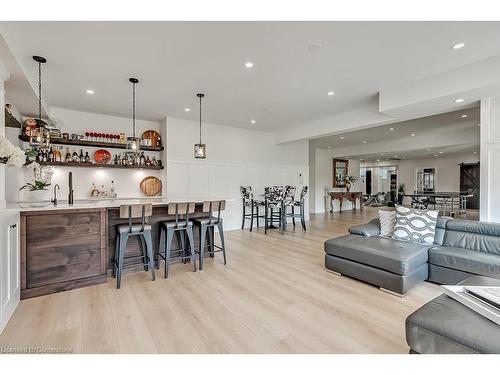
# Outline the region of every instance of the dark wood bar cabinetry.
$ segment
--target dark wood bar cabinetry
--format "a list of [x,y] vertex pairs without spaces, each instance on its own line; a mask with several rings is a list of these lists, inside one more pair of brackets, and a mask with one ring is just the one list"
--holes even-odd
[[[45,210],[21,211],[21,298],[24,299],[105,282],[111,274],[112,261],[114,256],[116,233],[116,225],[128,223],[126,219],[119,219],[119,207],[113,207],[76,209],[64,208],[54,208]],[[158,250],[159,232],[159,222],[175,219],[167,213],[168,204],[155,204],[153,208],[153,214],[148,221],[152,226],[154,252]],[[126,257],[140,254],[139,242],[132,238],[127,242]],[[196,203],[196,211],[191,217],[195,218],[205,215],[202,211],[202,203]],[[130,269],[139,271],[144,269],[141,263],[135,268]],[[198,234],[195,230],[195,244],[198,243]]]
[[106,281],[107,249],[107,209],[76,209],[21,212],[21,299],[72,289],[78,287],[90,285]]

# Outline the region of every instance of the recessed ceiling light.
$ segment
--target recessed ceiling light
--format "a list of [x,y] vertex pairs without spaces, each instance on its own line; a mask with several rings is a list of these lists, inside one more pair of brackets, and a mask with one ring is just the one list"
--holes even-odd
[[397,158],[398,156],[399,155],[395,155],[393,156]]
[[368,142],[366,141],[364,141],[361,143],[365,144]]
[[345,159],[349,159],[348,155],[347,157],[346,155]]
[[384,154],[382,153],[379,154],[380,156],[384,156]]
[[477,154],[477,151],[474,151],[473,154]]
[[469,116],[467,114],[463,114],[462,116],[461,114],[461,118],[466,118]]
[[333,96],[334,95],[334,91],[330,91],[326,94],[329,96]]
[[184,109],[186,112],[190,112],[192,110],[190,108],[186,108]]
[[330,149],[333,147],[331,146],[329,146],[326,148]]
[[340,139],[342,140],[346,137],[343,136],[341,136]]
[[394,128],[392,127],[388,129],[391,131],[394,131]]
[[410,137],[414,137],[417,135],[414,133],[409,134],[412,136]]
[[439,151],[439,154],[443,154],[443,151]]
[[95,91],[90,89],[87,89],[86,92],[87,94],[91,95],[95,93]]
[[407,159],[405,158],[407,157],[402,157],[403,160]]
[[464,99],[462,98],[458,98],[454,100],[455,103],[459,103],[464,102]]
[[434,154],[434,157],[438,157],[438,154]]
[[459,43],[458,43],[452,46],[452,49],[457,50],[458,50],[464,47],[465,45],[465,43],[461,42]]
[[375,160],[378,162],[380,162],[380,159]]
[[251,120],[250,122],[253,124],[257,123],[256,122],[256,120]]
[[247,68],[251,68],[255,65],[253,63],[249,61],[250,62],[247,62],[243,65]]

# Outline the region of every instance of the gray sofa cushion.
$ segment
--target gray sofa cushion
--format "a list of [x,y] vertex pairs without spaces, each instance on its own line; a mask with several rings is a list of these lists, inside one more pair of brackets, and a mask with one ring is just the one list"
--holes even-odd
[[500,278],[500,256],[490,254],[483,252],[455,247],[447,247],[437,246],[439,247],[434,247],[429,250],[429,263],[474,274],[483,275],[498,278]]
[[446,222],[446,232],[443,243],[443,246],[462,248],[490,254],[500,255],[500,224],[489,223],[485,222],[478,222],[466,220],[457,219]]
[[428,261],[428,247],[434,246],[420,243],[405,242],[396,240],[391,238],[373,237],[366,237],[352,234],[327,240],[324,245],[325,251],[327,254],[354,261],[384,270],[392,272],[399,275],[404,275],[412,271]]
[[483,317],[467,307],[443,294],[423,306],[406,318],[406,339],[410,348],[421,354],[431,353],[435,354],[458,353],[500,353],[500,326]]
[[376,218],[368,222],[369,223],[353,226],[349,228],[349,233],[354,234],[361,235],[366,237],[379,236],[380,234],[380,225],[379,220],[380,219]]

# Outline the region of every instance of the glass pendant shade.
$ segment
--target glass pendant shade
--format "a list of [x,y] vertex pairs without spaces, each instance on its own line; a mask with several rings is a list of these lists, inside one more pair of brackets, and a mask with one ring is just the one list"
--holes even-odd
[[201,143],[199,144],[195,144],[194,147],[194,157],[200,159],[205,159],[206,157],[206,144],[201,144]]
[[136,137],[127,137],[126,148],[127,153],[133,156],[136,156],[140,154],[140,138]]

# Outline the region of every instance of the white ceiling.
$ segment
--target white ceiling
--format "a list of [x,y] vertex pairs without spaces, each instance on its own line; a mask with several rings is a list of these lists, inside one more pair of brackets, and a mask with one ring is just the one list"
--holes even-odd
[[[141,80],[138,89],[138,114],[139,118],[156,120],[169,116],[186,119],[198,119],[196,92],[206,93],[204,119],[208,122],[273,131],[318,120],[373,105],[380,90],[454,68],[495,55],[500,54],[500,22],[1,22],[0,29],[18,62],[32,83],[36,82],[36,67],[30,56],[37,54],[47,57],[48,62],[44,68],[44,93],[50,106],[130,117],[131,99],[129,77],[134,76]],[[450,47],[461,40],[467,44],[465,48],[454,52]],[[247,60],[254,63],[253,69],[246,69],[243,65]],[[86,89],[96,90],[92,97],[84,93]],[[321,48],[307,48],[313,43],[321,43]],[[185,107],[193,108],[191,112],[184,112]],[[330,98],[326,92],[336,91]],[[257,121],[255,125],[250,124],[251,118]]]
[[461,153],[471,153],[479,151],[480,130],[479,126],[479,107],[462,110],[405,121],[393,123],[377,127],[373,127],[336,135],[313,139],[309,141],[310,148],[316,148],[329,149],[333,157],[356,159],[361,159],[367,161],[383,161],[392,158],[403,159],[410,159],[439,156]]

